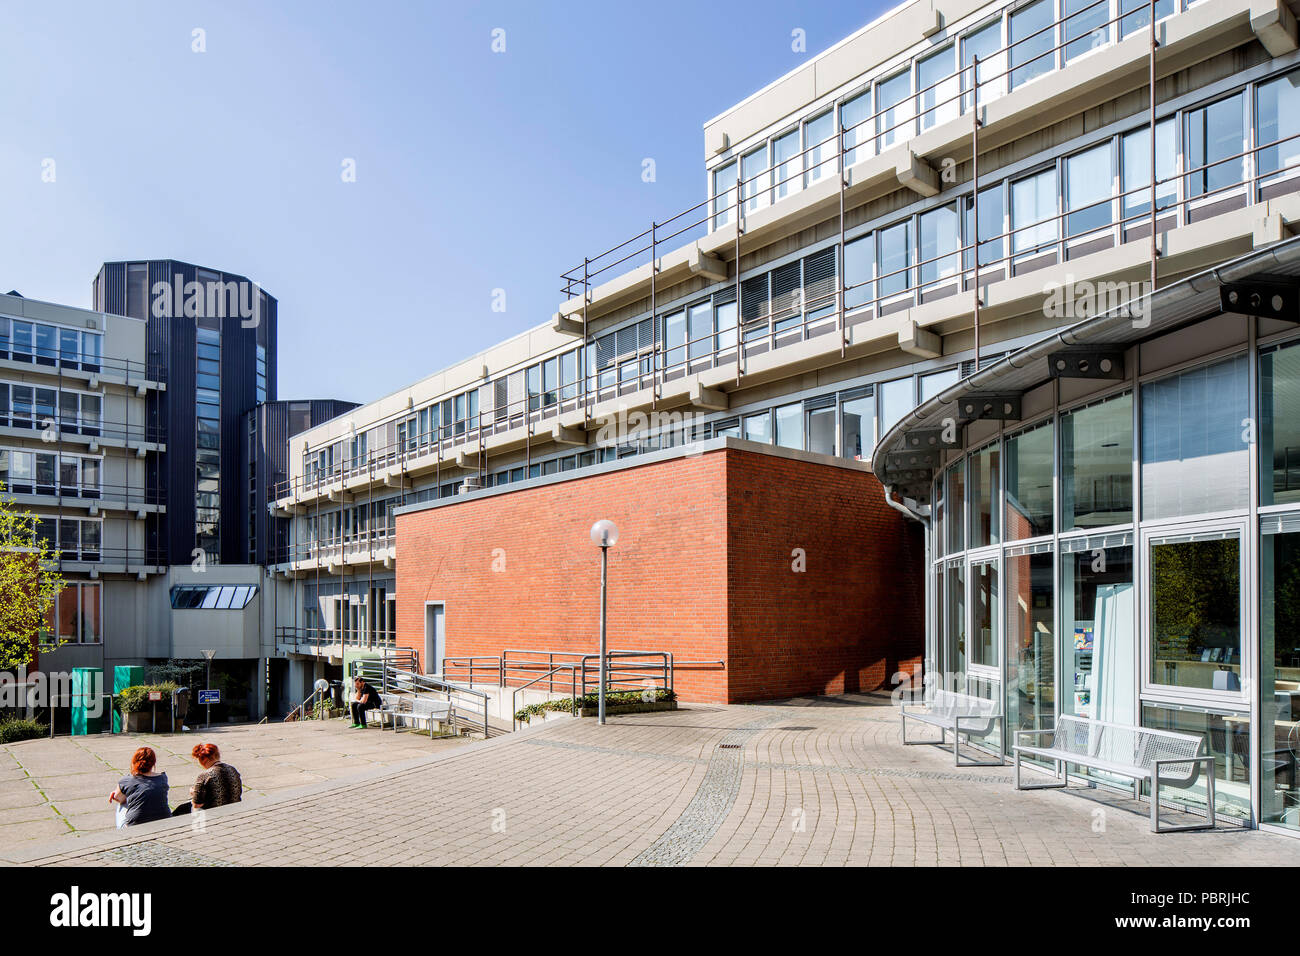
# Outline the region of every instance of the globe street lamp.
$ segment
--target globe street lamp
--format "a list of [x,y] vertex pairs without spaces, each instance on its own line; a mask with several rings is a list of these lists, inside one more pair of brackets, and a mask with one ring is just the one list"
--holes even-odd
[[590,533],[592,541],[601,548],[600,646],[599,680],[598,695],[598,724],[602,725],[606,724],[607,644],[607,621],[606,604],[607,582],[607,557],[609,548],[615,545],[618,539],[619,531],[616,525],[608,519],[602,519],[593,524]]

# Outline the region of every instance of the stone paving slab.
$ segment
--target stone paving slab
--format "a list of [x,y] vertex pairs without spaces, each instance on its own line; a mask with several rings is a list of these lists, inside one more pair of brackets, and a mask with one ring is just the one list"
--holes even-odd
[[115,831],[115,820],[106,798],[126,771],[131,756],[139,746],[152,746],[158,754],[158,768],[168,773],[172,806],[189,799],[189,789],[200,768],[189,755],[196,742],[216,742],[226,760],[240,770],[248,802],[279,792],[386,767],[465,745],[461,740],[382,734],[379,730],[350,731],[343,720],[281,724],[225,726],[182,734],[110,734],[35,740],[0,747],[0,842],[6,845],[48,840],[59,835]]
[[1300,865],[1300,841],[1228,825],[1211,832],[1151,835],[1145,807],[1126,794],[1095,790],[1015,792],[1009,768],[954,768],[950,750],[900,746],[896,713],[873,698],[796,700],[772,706],[688,707],[678,711],[615,717],[603,728],[591,720],[549,722],[516,734],[433,753],[390,767],[370,767],[358,775],[285,791],[206,814],[200,829],[179,820],[46,843],[0,846],[0,857],[10,862],[55,865],[601,865],[1184,865]]

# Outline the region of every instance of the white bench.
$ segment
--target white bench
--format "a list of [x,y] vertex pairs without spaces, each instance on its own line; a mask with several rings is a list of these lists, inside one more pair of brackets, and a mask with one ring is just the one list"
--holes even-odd
[[[1092,720],[1078,716],[1062,715],[1053,729],[1017,731],[1014,749],[1015,785],[1018,790],[1061,788],[1069,787],[1069,765],[1081,766],[1133,779],[1135,799],[1140,799],[1142,781],[1151,783],[1151,830],[1156,833],[1215,828],[1214,756],[1203,753],[1204,741],[1198,736]],[[1202,764],[1206,765],[1207,823],[1161,827],[1159,794],[1161,782],[1185,789],[1194,784],[1202,772]],[[1022,755],[1054,761],[1056,779],[1053,783],[1023,784],[1021,780]],[[1021,741],[1052,734],[1050,746],[1033,746]]]
[[940,745],[946,741],[946,733],[950,731],[954,733],[954,759],[957,766],[1002,766],[1004,762],[1000,755],[996,761],[961,761],[959,746],[960,735],[985,737],[998,730],[997,748],[1001,752],[1000,728],[1002,717],[999,701],[943,690],[933,690],[926,695],[923,711],[909,711],[905,702],[900,709],[902,724],[902,741],[903,745],[934,744],[933,740],[908,740],[906,732],[908,719],[938,727],[941,732]]
[[391,718],[394,731],[397,730],[399,720],[416,725],[423,723],[427,724],[430,737],[434,736],[434,725],[440,723],[449,725],[454,734],[455,728],[455,710],[450,701],[421,697],[406,697],[392,696],[379,711],[380,729],[384,726],[385,716]]

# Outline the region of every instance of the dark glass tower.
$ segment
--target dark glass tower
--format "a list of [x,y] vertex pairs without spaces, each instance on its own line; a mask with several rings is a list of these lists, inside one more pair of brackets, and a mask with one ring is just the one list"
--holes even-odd
[[246,414],[260,403],[276,400],[276,350],[277,300],[244,276],[173,260],[115,261],[103,264],[93,283],[94,309],[147,320],[147,361],[150,372],[166,368],[167,390],[148,397],[148,424],[165,434],[166,450],[148,470],[148,489],[164,495],[167,513],[148,518],[148,545],[159,549],[166,564],[189,564],[202,554],[208,562],[247,563],[247,478],[239,473],[246,436]]

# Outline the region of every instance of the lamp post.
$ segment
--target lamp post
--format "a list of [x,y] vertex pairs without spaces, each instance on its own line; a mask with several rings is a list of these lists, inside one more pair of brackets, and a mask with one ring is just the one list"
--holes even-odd
[[619,531],[616,525],[608,519],[602,519],[593,524],[590,533],[592,541],[601,548],[600,642],[599,680],[598,695],[598,724],[602,725],[606,723],[607,647],[607,621],[606,604],[607,582],[607,558],[609,548],[615,545],[618,539]]
[[[205,682],[205,689],[210,691],[211,679],[211,662],[216,653],[215,649],[205,649],[201,651],[207,662],[207,674]],[[211,707],[210,694],[204,694],[208,701],[206,707],[205,730],[210,728],[210,717]]]

